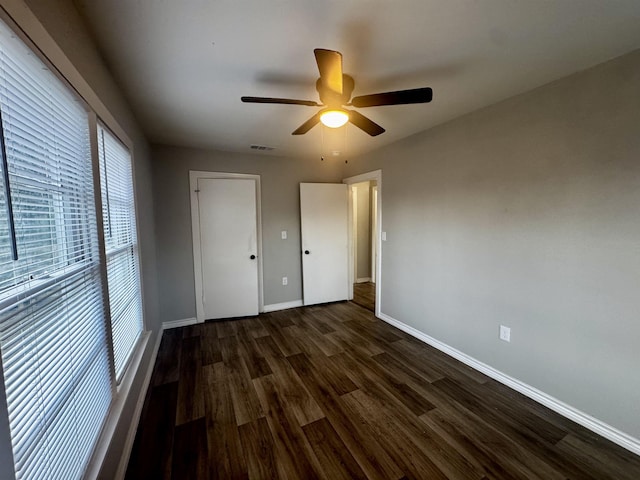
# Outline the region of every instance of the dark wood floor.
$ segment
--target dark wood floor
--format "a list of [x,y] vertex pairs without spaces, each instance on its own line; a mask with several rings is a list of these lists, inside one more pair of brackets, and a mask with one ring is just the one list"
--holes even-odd
[[277,479],[445,479],[640,479],[640,458],[373,317],[370,312],[350,302],[276,312],[249,319],[211,323],[165,331],[126,475],[128,479]]
[[375,284],[370,282],[366,282],[364,283],[355,283],[353,286],[354,291],[354,295],[353,302],[371,311],[371,312],[375,312]]

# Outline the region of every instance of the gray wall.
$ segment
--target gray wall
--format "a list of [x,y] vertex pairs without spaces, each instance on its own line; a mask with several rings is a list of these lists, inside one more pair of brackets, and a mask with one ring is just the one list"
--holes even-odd
[[[56,43],[42,42],[37,45],[85,97],[89,104],[101,115],[109,127],[122,130],[133,142],[136,197],[139,213],[139,238],[144,289],[145,315],[147,326],[154,334],[149,342],[110,446],[106,456],[101,478],[110,479],[114,477],[142,384],[143,377],[149,365],[153,346],[158,329],[157,314],[158,310],[155,262],[156,258],[153,215],[144,213],[153,211],[153,202],[149,147],[119,88],[109,73],[103,61],[71,0],[26,0],[25,2]],[[31,37],[38,43],[40,25],[35,22],[20,26],[27,29]],[[11,459],[11,445],[4,443],[0,432],[0,459],[8,454]],[[11,4],[19,6],[19,2],[2,0],[2,5],[11,10]],[[0,421],[0,431],[4,422]]]
[[[288,158],[253,154],[241,154],[174,147],[154,146],[152,152],[154,164],[154,179],[157,247],[161,321],[170,321],[196,317],[190,197],[189,192],[189,170],[195,170],[257,174],[261,176],[264,298],[265,306],[302,299],[299,193],[299,182],[341,182],[342,164],[337,161]],[[281,230],[288,230],[288,240],[281,240]],[[288,276],[288,286],[282,286],[282,276]]]
[[[350,176],[382,167],[382,229],[387,232],[387,241],[382,243],[382,312],[640,439],[640,382],[638,377],[640,326],[640,113],[640,50],[625,56],[458,119],[349,162],[345,174]],[[511,344],[498,340],[499,324],[511,326]]]

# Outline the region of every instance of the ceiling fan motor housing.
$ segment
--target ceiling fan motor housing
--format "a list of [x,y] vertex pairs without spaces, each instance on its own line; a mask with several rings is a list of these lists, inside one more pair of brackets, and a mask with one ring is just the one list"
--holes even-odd
[[342,95],[326,87],[323,83],[320,77],[316,82],[316,89],[318,92],[320,100],[323,104],[332,107],[338,107],[348,104],[355,86],[354,80],[350,75],[343,74]]

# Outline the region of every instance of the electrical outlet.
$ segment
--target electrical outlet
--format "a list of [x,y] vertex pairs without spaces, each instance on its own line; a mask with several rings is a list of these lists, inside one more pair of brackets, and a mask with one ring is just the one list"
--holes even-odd
[[288,279],[285,275],[285,277],[282,277],[282,285],[284,286],[288,285]]
[[510,327],[505,326],[501,324],[500,329],[499,338],[504,341],[509,342],[510,342],[510,334],[511,330]]

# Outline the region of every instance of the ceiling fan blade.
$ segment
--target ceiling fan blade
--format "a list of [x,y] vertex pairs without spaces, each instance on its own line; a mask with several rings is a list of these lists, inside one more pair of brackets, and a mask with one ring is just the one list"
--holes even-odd
[[364,107],[392,105],[426,103],[431,101],[434,95],[431,88],[427,87],[415,89],[405,90],[374,94],[355,97],[351,100],[351,105],[361,108]]
[[349,111],[350,117],[350,122],[371,136],[376,136],[381,134],[385,132],[385,129],[368,118],[356,111]]
[[243,96],[240,101],[247,103],[281,104],[295,105],[314,106],[320,106],[322,105],[314,101],[301,100],[293,99],[275,98],[267,97],[261,97]]
[[320,74],[322,85],[329,90],[341,96],[343,92],[342,56],[340,52],[325,49],[313,49]]
[[301,135],[306,133],[313,127],[320,122],[320,118],[322,111],[320,111],[310,118],[294,131],[293,130],[292,135]]

